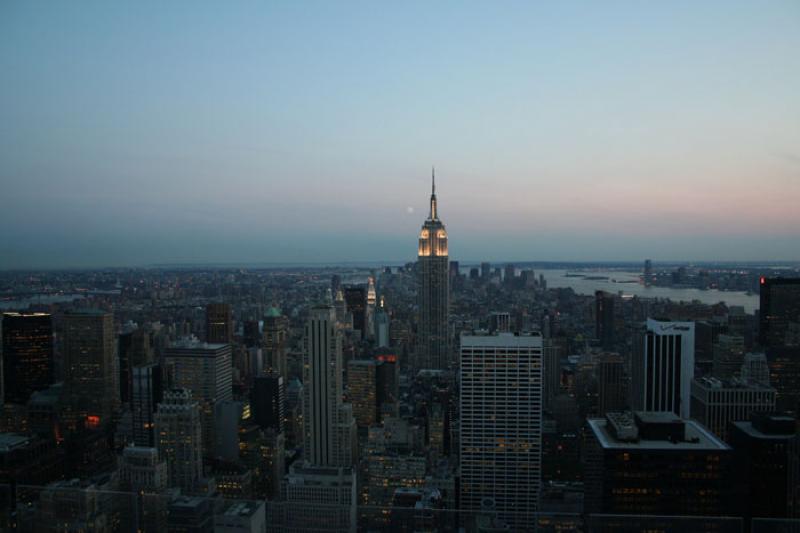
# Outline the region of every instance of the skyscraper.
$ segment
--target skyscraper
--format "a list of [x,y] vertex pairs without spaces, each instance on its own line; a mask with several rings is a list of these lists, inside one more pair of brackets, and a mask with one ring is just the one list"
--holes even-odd
[[136,328],[125,331],[118,336],[118,358],[119,364],[120,398],[122,403],[131,402],[132,386],[132,377],[133,367],[142,366],[153,362],[153,355],[150,343],[150,337],[148,332],[140,328]]
[[614,305],[615,299],[613,294],[599,290],[595,292],[595,319],[596,323],[595,330],[595,337],[599,340],[602,347],[609,350],[614,348],[615,334],[615,318]]
[[281,314],[281,311],[275,307],[271,307],[267,312],[264,318],[264,324],[262,340],[263,344],[264,367],[265,373],[272,373],[282,376],[285,384],[288,382],[287,356],[287,342],[289,325],[287,317]]
[[159,456],[167,462],[169,482],[171,487],[178,487],[187,492],[195,491],[203,474],[202,451],[202,436],[200,406],[193,398],[191,391],[183,388],[165,392],[163,402],[159,404],[155,419],[156,441]]
[[524,335],[503,332],[495,335],[466,335],[461,337],[460,457],[461,461],[461,501],[464,509],[479,510],[483,498],[494,498],[501,517],[521,530],[532,527],[533,514],[536,510],[541,480],[542,396],[542,360],[543,340],[539,334]]
[[304,446],[305,460],[313,465],[324,466],[351,466],[353,461],[353,450],[356,428],[351,406],[342,402],[343,385],[342,380],[342,347],[340,333],[337,327],[334,309],[329,306],[317,306],[312,309],[306,327],[304,342],[303,389],[303,402]]
[[53,367],[53,335],[51,315],[44,313],[4,313],[2,320],[3,390],[5,401],[13,403],[26,403],[33,392],[45,389],[53,383],[54,376]]
[[85,422],[93,427],[110,422],[112,413],[119,405],[118,373],[115,358],[116,339],[114,335],[112,314],[101,310],[83,310],[65,313],[63,317],[62,352],[64,359],[64,383],[65,391],[76,415],[85,418]]
[[211,303],[206,305],[206,341],[210,343],[232,343],[234,330],[232,311],[231,305],[226,303]]
[[351,313],[353,320],[353,329],[358,330],[363,339],[366,333],[367,321],[366,307],[367,303],[367,293],[363,287],[346,287],[344,293],[344,297],[348,312]]
[[439,218],[437,208],[437,200],[435,192],[435,177],[433,177],[429,217],[424,223],[419,236],[418,257],[419,282],[418,289],[418,341],[415,365],[417,368],[438,369],[445,369],[453,366],[451,351],[448,318],[449,308],[448,236],[444,224]]
[[683,418],[690,417],[690,384],[694,374],[694,322],[676,322],[648,319],[645,332],[632,361],[633,406],[636,410],[673,412]]
[[132,381],[131,408],[133,424],[133,436],[135,446],[154,447],[154,417],[157,406],[163,399],[162,367],[155,363],[146,365],[133,367],[132,372]]
[[760,282],[760,316],[759,341],[764,349],[769,363],[771,382],[777,391],[776,405],[778,409],[800,412],[800,278],[762,278]]
[[262,428],[270,428],[281,434],[284,429],[285,407],[284,379],[279,374],[268,374],[254,378],[250,399],[250,407],[253,420]]
[[172,387],[183,388],[191,391],[194,399],[199,403],[202,416],[204,449],[208,454],[214,449],[215,443],[214,416],[214,403],[232,399],[232,375],[231,346],[227,344],[212,344],[200,342],[195,338],[187,338],[175,343],[164,350],[163,355],[165,363],[172,373]]

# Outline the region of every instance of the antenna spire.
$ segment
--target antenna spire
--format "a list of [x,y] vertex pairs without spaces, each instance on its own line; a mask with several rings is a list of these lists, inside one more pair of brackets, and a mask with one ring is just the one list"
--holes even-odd
[[435,195],[435,168],[436,167],[432,166],[432,195]]
[[438,217],[437,210],[437,202],[435,192],[435,167],[432,167],[432,192],[430,202],[430,219],[435,221]]

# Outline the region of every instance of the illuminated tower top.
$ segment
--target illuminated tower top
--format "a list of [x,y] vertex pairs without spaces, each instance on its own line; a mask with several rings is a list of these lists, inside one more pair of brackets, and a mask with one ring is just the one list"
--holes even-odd
[[419,238],[418,257],[448,257],[448,239],[445,227],[438,217],[437,200],[435,192],[435,170],[432,169],[432,193],[430,199],[430,210],[428,219],[424,222]]

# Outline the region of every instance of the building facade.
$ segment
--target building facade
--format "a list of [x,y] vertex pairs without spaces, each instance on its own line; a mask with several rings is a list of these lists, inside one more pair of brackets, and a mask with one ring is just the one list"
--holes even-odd
[[424,223],[419,236],[418,253],[418,310],[419,316],[416,358],[414,366],[421,369],[446,369],[455,366],[451,349],[448,318],[450,297],[449,276],[448,236],[443,222],[439,219],[434,180],[430,202],[429,217]]

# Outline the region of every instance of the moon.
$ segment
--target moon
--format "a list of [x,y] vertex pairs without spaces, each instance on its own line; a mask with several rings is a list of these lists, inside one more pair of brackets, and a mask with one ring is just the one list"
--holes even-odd
[[410,206],[408,207],[407,208],[407,213],[409,214],[413,214],[414,212],[414,208]]

